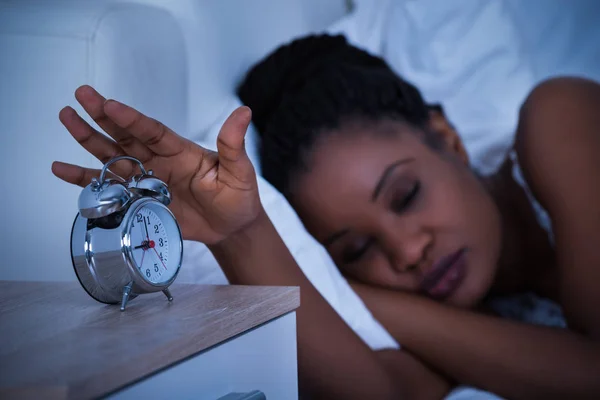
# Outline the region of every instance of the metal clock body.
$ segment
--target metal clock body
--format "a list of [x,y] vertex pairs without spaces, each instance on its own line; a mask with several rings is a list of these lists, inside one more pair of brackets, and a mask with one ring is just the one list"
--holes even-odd
[[[79,212],[75,219],[71,234],[71,254],[74,268],[80,283],[89,295],[100,302],[111,304],[120,303],[123,312],[128,301],[141,294],[162,291],[170,301],[172,297],[168,289],[176,278],[181,267],[183,252],[183,242],[179,226],[174,216],[167,207],[171,199],[167,186],[144,169],[142,163],[132,157],[122,156],[113,159],[104,166],[99,180],[94,180],[82,192],[79,199]],[[126,182],[104,178],[109,164],[127,158],[138,163],[143,173]]]

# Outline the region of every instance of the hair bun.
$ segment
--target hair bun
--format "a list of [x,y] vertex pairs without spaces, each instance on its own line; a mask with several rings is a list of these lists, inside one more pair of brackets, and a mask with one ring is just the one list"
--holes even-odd
[[247,74],[237,91],[238,95],[243,103],[253,110],[253,121],[261,137],[263,136],[268,122],[276,112],[282,100],[285,96],[301,90],[316,72],[322,69],[350,61],[354,64],[383,64],[378,60],[374,61],[373,57],[360,55],[365,53],[349,45],[343,35],[311,35],[291,42],[278,48],[265,59],[254,66]]

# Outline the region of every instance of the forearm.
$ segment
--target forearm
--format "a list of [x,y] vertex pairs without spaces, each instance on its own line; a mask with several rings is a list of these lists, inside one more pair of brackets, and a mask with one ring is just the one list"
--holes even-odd
[[568,398],[589,397],[598,398],[600,394],[600,350],[597,343],[569,331],[522,324],[494,317],[477,314],[471,311],[455,308],[413,295],[360,286],[358,290],[368,307],[398,341],[417,356],[461,383],[470,384],[499,394],[509,398]]
[[[252,285],[270,285],[299,286],[301,291],[301,307],[297,310],[298,342],[298,360],[302,388],[318,397],[330,398],[357,399],[371,398],[386,399],[398,398],[399,391],[408,390],[410,378],[402,386],[402,376],[391,377],[385,365],[377,359],[375,353],[368,348],[343,321],[316,290],[304,275],[263,210],[257,222],[247,229],[210,248],[217,260],[232,283]],[[444,390],[437,396],[442,397]]]

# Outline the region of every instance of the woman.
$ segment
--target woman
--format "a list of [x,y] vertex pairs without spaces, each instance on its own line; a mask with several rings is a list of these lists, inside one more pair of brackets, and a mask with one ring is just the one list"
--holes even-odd
[[[472,172],[460,137],[438,107],[425,104],[417,89],[395,75],[383,61],[348,45],[342,37],[317,36],[301,39],[277,50],[251,71],[239,89],[240,98],[253,110],[253,120],[262,137],[261,160],[264,177],[287,196],[310,232],[322,243],[377,318],[403,346],[403,351],[372,352],[356,337],[305,278],[261,208],[254,170],[243,148],[243,137],[251,116],[247,106],[236,110],[224,124],[217,141],[218,153],[212,153],[180,137],[161,124],[114,100],[107,101],[90,87],[78,88],[76,99],[114,141],[94,130],[70,108],[62,109],[60,119],[77,141],[102,161],[123,153],[139,158],[170,184],[175,199],[171,207],[181,224],[185,238],[207,243],[232,283],[301,286],[302,306],[298,312],[299,365],[302,390],[322,398],[442,398],[454,382],[477,386],[510,398],[598,398],[600,391],[600,305],[600,253],[594,251],[600,235],[600,188],[595,185],[600,175],[600,136],[595,132],[600,124],[600,85],[590,81],[566,78],[547,81],[534,89],[522,107],[514,150],[496,174],[482,179]],[[488,315],[480,311],[488,295],[519,292],[527,289],[561,303],[570,330],[528,325]],[[98,171],[55,162],[53,172],[67,182],[85,186]],[[117,174],[130,176],[133,166],[120,164]]]

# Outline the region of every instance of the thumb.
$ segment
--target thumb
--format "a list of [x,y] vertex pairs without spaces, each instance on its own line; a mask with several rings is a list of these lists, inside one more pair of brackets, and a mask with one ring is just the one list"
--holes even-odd
[[246,153],[244,139],[247,129],[251,121],[251,109],[245,106],[242,106],[233,111],[231,115],[225,121],[217,137],[217,145],[219,166],[227,171],[234,177],[241,181],[246,181],[254,176],[254,171],[251,163]]

